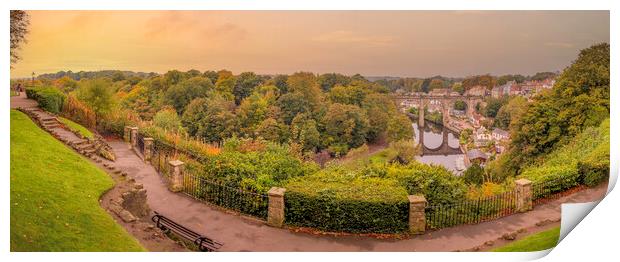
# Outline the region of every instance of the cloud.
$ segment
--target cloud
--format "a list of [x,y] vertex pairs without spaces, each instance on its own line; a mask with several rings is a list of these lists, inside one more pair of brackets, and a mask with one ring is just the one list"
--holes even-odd
[[196,19],[190,13],[175,11],[168,11],[146,20],[144,36],[148,39],[164,39],[177,38],[184,35],[200,39],[206,36],[212,40],[239,40],[244,38],[248,31],[233,23],[223,23],[223,24],[207,20],[205,16],[200,19]]
[[380,36],[364,35],[356,33],[352,31],[338,30],[322,34],[312,38],[312,41],[323,43],[336,44],[349,44],[364,45],[372,47],[389,46],[393,46],[396,42],[396,38],[389,36]]
[[575,46],[575,45],[571,43],[561,42],[545,42],[544,44],[545,46],[561,48],[571,48]]

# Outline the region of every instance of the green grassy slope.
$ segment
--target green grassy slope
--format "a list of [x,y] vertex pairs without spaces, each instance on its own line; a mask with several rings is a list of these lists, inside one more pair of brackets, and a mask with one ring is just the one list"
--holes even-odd
[[99,205],[98,200],[101,194],[113,186],[114,182],[108,175],[39,128],[25,115],[25,114],[11,109],[10,136],[10,207],[10,251],[140,251],[145,249],[106,213]]
[[559,238],[560,231],[560,227],[556,227],[551,229],[534,234],[526,237],[521,240],[516,241],[510,244],[493,250],[495,252],[524,252],[539,251],[548,249],[552,248],[556,246]]
[[69,129],[74,130],[78,132],[83,136],[89,138],[93,138],[94,136],[92,132],[83,126],[68,119],[62,117],[58,117],[58,120],[69,128]]

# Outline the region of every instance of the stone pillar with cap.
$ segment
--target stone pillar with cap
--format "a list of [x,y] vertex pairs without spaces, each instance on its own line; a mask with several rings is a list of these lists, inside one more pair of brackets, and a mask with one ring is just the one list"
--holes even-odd
[[409,205],[409,232],[412,234],[421,234],[425,232],[426,226],[425,210],[427,202],[424,196],[420,195],[408,195]]
[[137,147],[137,143],[138,127],[131,127],[130,130],[130,141],[131,139],[130,145],[130,149],[134,149]]
[[149,138],[144,138],[144,160],[146,161],[150,161],[152,157],[153,153],[153,138],[147,137]]
[[268,205],[268,217],[267,221],[270,226],[278,227],[282,227],[284,223],[284,217],[285,213],[284,208],[284,194],[286,190],[285,188],[272,187],[268,192],[268,198],[269,196]]
[[517,203],[516,210],[519,212],[526,212],[532,210],[533,206],[532,201],[533,201],[532,192],[532,181],[523,178],[515,181],[517,196]]
[[125,126],[124,129],[123,137],[125,142],[128,143],[130,143],[131,135],[131,127],[129,126]]
[[178,192],[183,190],[183,170],[184,162],[183,162],[179,160],[170,160],[169,163],[168,189],[173,192]]

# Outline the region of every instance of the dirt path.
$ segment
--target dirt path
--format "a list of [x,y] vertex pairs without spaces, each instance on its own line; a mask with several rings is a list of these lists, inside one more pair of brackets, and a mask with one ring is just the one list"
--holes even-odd
[[357,236],[319,236],[294,232],[284,229],[270,227],[259,221],[228,212],[223,211],[219,208],[199,202],[180,193],[173,193],[167,190],[165,183],[153,167],[143,162],[123,141],[108,141],[117,155],[116,166],[127,173],[138,182],[143,184],[148,192],[148,204],[154,210],[204,235],[224,244],[221,251],[444,251],[467,250],[482,245],[486,242],[496,240],[506,234],[510,234],[518,231],[531,232],[545,221],[559,221],[561,214],[560,204],[568,202],[587,202],[599,199],[606,193],[606,185],[584,190],[576,193],[536,207],[530,212],[517,214],[496,220],[475,225],[464,225],[431,232],[408,239],[400,240],[386,240]]

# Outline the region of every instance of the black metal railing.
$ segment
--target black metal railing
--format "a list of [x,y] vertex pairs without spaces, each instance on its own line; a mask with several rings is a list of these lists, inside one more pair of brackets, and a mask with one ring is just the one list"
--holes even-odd
[[[218,181],[208,179],[202,176],[198,175],[189,168],[185,168],[183,175],[183,193],[184,193],[198,200],[210,203],[225,208],[234,210],[241,213],[265,219],[267,218],[268,202],[268,197],[267,195],[245,190],[232,186],[226,185]],[[165,177],[169,177],[169,168],[168,161],[179,158],[179,152],[173,146],[154,139],[152,154],[151,163],[160,174]]]
[[541,204],[547,202],[551,200],[557,199],[564,195],[570,189],[579,186],[579,182],[577,181],[576,177],[561,177],[550,180],[537,182],[532,184],[532,195],[533,205]]
[[425,211],[427,228],[432,229],[446,228],[463,224],[475,224],[486,221],[491,220],[510,215],[516,212],[517,196],[516,190],[488,197],[485,197],[473,200],[461,200],[455,203],[444,205],[433,205],[427,206]]
[[210,203],[218,206],[237,211],[241,213],[254,216],[265,219],[267,218],[268,208],[268,196],[264,194],[243,190],[239,188],[225,185],[221,182],[208,179],[194,174],[183,173],[183,192],[188,195],[196,199]]
[[144,135],[138,132],[136,136],[137,142],[136,140],[136,145],[138,149],[139,152],[144,156],[145,147],[144,140]]

